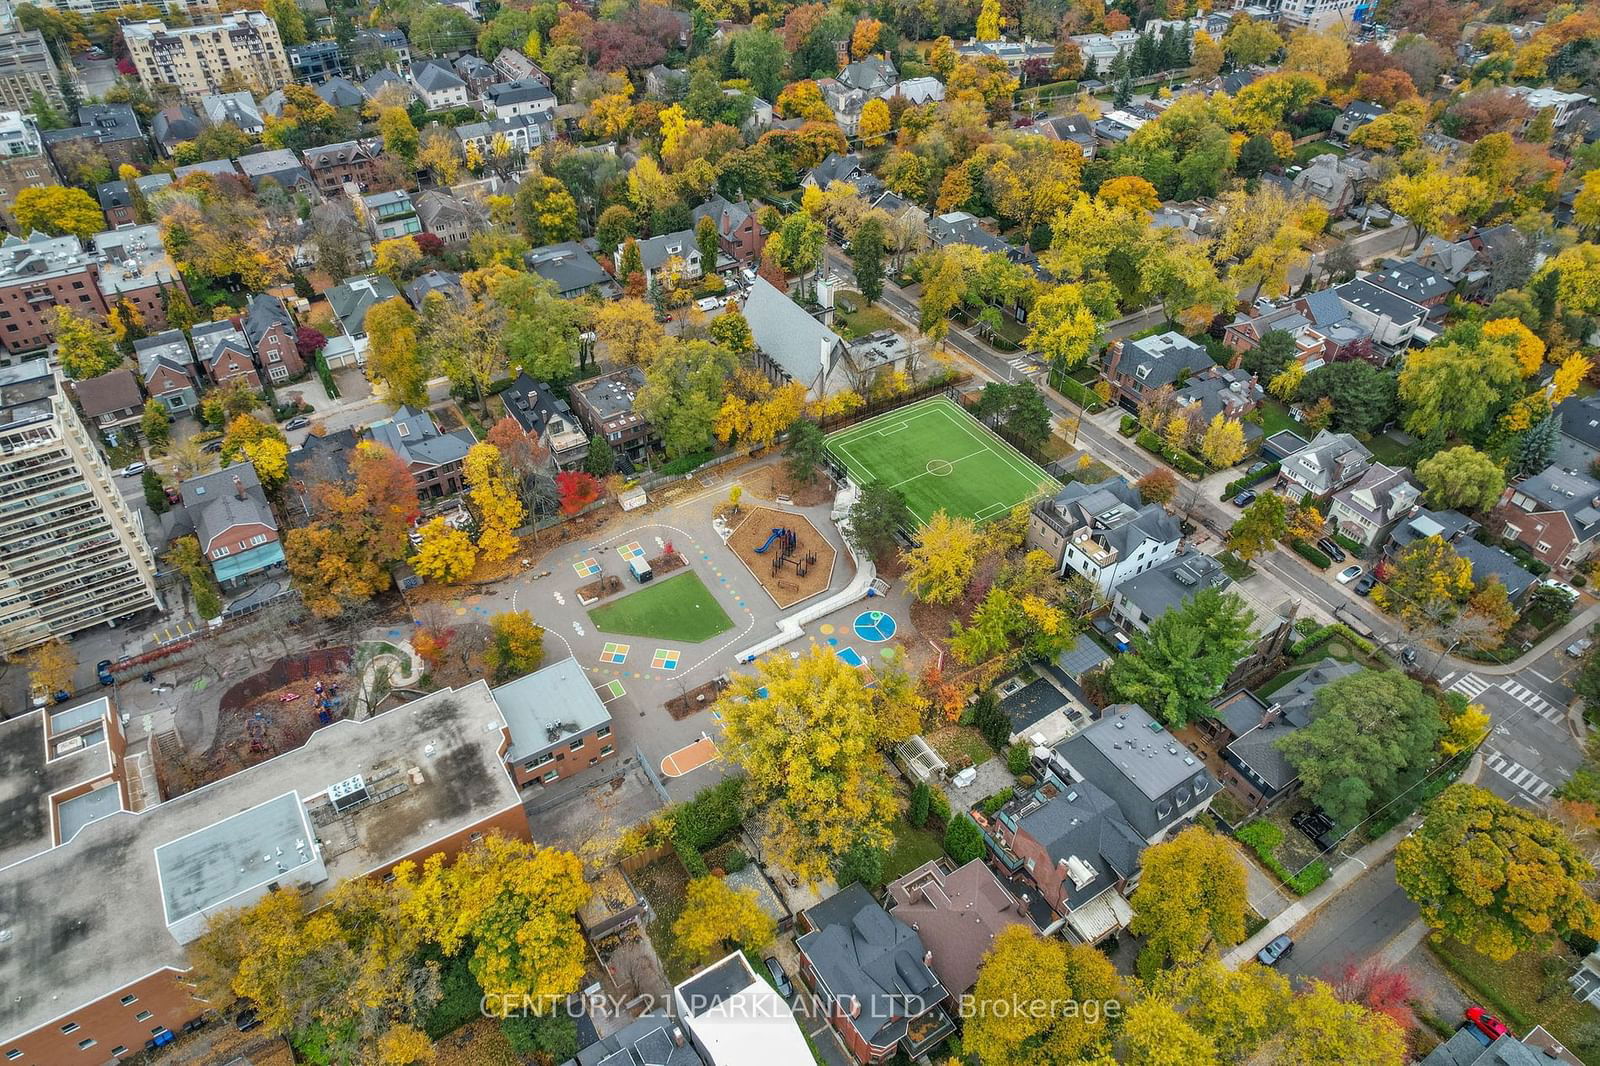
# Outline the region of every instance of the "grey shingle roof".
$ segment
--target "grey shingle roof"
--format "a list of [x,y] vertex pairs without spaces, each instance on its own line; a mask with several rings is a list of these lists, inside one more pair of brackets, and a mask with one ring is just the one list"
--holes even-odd
[[[1235,738],[1226,748],[1275,790],[1287,787],[1298,776],[1278,747],[1278,741],[1309,724],[1317,694],[1330,683],[1343,677],[1362,672],[1362,666],[1326,658],[1301,675],[1289,686],[1265,701],[1248,693],[1237,694],[1218,706],[1219,715]],[[1261,720],[1273,704],[1278,707],[1278,718],[1264,727]]]
[[119,368],[98,376],[74,382],[73,390],[85,415],[92,418],[115,411],[140,407],[144,400],[137,380],[130,370]]
[[442,92],[458,88],[465,88],[465,82],[448,66],[433,60],[426,60],[412,66],[412,78],[419,88],[427,92]]
[[470,432],[464,429],[442,434],[429,413],[402,405],[391,418],[373,424],[369,429],[373,439],[387,446],[410,465],[416,464],[428,467],[437,467],[464,459],[474,440]]
[[1472,579],[1475,584],[1481,584],[1492,578],[1498,578],[1505,588],[1509,598],[1514,602],[1538,579],[1532,573],[1525,569],[1508,553],[1502,549],[1482,544],[1469,536],[1456,542],[1453,546],[1460,557],[1467,560],[1472,568]]
[[326,295],[333,312],[350,335],[359,336],[365,333],[364,321],[367,312],[374,305],[389,299],[400,297],[400,292],[386,276],[372,275],[367,277],[348,279],[328,291]]
[[276,530],[278,526],[253,465],[247,461],[240,461],[222,469],[183,481],[180,490],[184,506],[193,519],[203,549],[208,549],[214,539],[235,526],[257,524]]
[[283,326],[293,338],[296,326],[287,310],[278,298],[269,293],[258,293],[251,297],[246,314],[242,321],[243,332],[253,346],[258,346],[265,335],[275,326]]
[[1057,863],[1075,856],[1093,869],[1097,876],[1079,889],[1070,878],[1063,883],[1064,897],[1069,910],[1098,896],[1118,880],[1135,876],[1146,841],[1131,824],[1117,801],[1091,780],[1077,781],[1017,819],[1018,831],[1028,833]]
[[1564,512],[1571,519],[1581,540],[1586,540],[1600,529],[1600,488],[1600,482],[1585,474],[1571,472],[1553,465],[1543,471],[1526,479],[1515,486],[1515,490],[1538,502],[1544,509]]
[[1145,389],[1175,384],[1184,373],[1193,373],[1215,365],[1205,348],[1175,332],[1170,331],[1163,334],[1124,342],[1117,370],[1132,377]]
[[543,246],[526,253],[525,261],[530,270],[555,285],[557,292],[564,295],[579,293],[591,287],[604,285],[612,280],[591,254],[578,241],[568,241],[559,244]]
[[1140,610],[1147,622],[1152,621],[1185,602],[1203,588],[1212,587],[1225,590],[1231,582],[1216,559],[1194,552],[1177,556],[1123,581],[1116,586],[1115,593]]
[[742,310],[758,348],[792,379],[810,387],[819,386],[822,372],[822,351],[836,352],[843,344],[835,332],[814,318],[785,294],[762,277],[756,277]]
[[1421,305],[1363,278],[1357,278],[1338,286],[1334,290],[1342,300],[1352,305],[1375,314],[1386,316],[1398,323],[1420,320],[1426,316],[1428,310]]

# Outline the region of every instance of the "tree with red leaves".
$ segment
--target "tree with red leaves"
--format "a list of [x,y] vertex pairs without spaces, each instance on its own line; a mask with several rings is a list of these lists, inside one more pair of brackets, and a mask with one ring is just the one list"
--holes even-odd
[[441,257],[445,251],[445,246],[443,240],[435,234],[426,232],[412,234],[412,239],[418,249],[426,257]]
[[1387,1017],[1403,1030],[1408,1032],[1416,1027],[1417,1021],[1411,1004],[1417,994],[1408,970],[1387,968],[1373,960],[1359,966],[1352,964],[1348,965],[1335,990],[1339,998],[1349,1003],[1356,1003]]
[[326,336],[320,331],[310,327],[302,326],[296,330],[296,349],[302,360],[309,361],[317,351],[321,350],[327,342]]
[[520,424],[509,416],[504,416],[489,429],[486,440],[500,450],[501,458],[510,469],[523,476],[534,473],[542,463],[547,451],[537,437],[523,430]]
[[569,516],[575,515],[600,498],[601,488],[599,481],[592,475],[583,472],[569,471],[558,474],[555,479],[559,497],[561,514]]

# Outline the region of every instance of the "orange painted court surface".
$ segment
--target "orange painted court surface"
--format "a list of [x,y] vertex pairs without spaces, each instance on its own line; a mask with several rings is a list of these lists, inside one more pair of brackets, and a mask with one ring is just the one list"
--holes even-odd
[[663,776],[670,778],[680,777],[721,757],[720,753],[714,741],[703,733],[700,739],[665,756],[662,760],[660,766]]

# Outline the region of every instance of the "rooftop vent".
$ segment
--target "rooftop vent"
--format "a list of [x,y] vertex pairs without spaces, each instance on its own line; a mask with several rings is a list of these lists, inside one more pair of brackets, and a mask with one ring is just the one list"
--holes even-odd
[[362,775],[356,774],[331,786],[328,791],[328,797],[335,810],[341,813],[356,806],[370,798]]

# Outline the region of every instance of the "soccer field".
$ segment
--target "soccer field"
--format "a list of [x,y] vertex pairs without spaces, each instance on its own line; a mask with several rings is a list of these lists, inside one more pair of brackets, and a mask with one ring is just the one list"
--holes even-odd
[[982,523],[1005,513],[1018,503],[1060,488],[1059,483],[1026,457],[995,435],[948,397],[938,396],[886,413],[828,436],[827,449],[860,485],[879,480],[901,492],[918,521],[926,522],[938,509]]

